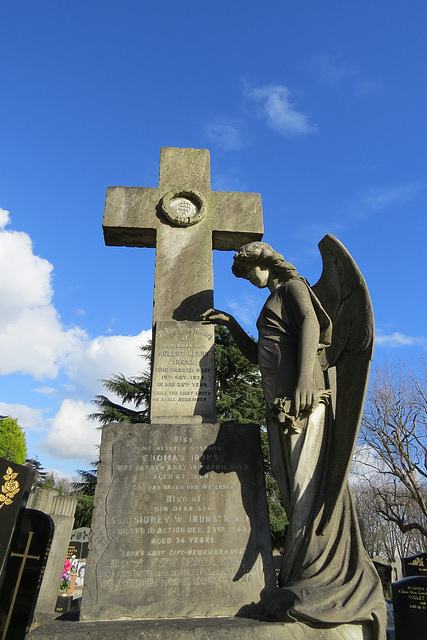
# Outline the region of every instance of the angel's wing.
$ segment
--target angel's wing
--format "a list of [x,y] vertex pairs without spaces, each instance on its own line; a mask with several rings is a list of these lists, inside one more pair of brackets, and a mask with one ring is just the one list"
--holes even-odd
[[338,239],[329,233],[318,243],[323,261],[323,269],[321,277],[312,289],[331,319],[333,325],[331,346],[325,349],[322,365],[325,370],[336,368],[336,383],[332,389],[333,393],[334,419],[330,436],[329,445],[327,484],[324,489],[323,515],[317,531],[320,535],[331,519],[334,507],[345,489],[362,416],[374,343],[374,318],[369,294],[364,278],[350,254]]

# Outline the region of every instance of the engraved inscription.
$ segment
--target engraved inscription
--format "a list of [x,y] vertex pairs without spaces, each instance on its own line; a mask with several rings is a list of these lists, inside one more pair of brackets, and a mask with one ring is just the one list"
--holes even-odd
[[156,328],[156,341],[154,358],[153,379],[151,398],[151,416],[171,416],[178,417],[200,415],[210,416],[215,413],[213,332],[212,328],[195,322],[158,322]]
[[[169,596],[186,595],[198,586],[230,584],[240,567],[250,533],[250,521],[243,509],[225,509],[230,496],[239,499],[240,486],[233,472],[222,476],[221,445],[215,445],[208,457],[204,453],[204,446],[194,443],[192,437],[175,435],[168,444],[143,445],[137,464],[116,463],[114,471],[115,482],[126,485],[134,499],[134,504],[142,506],[137,511],[123,516],[113,516],[111,520],[117,552],[102,569],[102,583],[106,589],[109,585],[121,588],[148,587],[159,589]],[[252,567],[239,578],[242,583],[259,582],[258,568]],[[234,466],[237,473],[249,469],[245,461]],[[144,496],[150,496],[150,513],[144,509]],[[199,471],[207,462],[210,470],[201,477]]]
[[409,603],[409,609],[427,610],[427,592],[425,586],[408,585],[406,588],[401,588],[399,591],[399,595],[403,595],[407,596]]

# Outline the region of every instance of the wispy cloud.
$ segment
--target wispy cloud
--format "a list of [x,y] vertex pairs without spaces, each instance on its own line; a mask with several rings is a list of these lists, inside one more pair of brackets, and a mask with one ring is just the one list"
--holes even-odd
[[257,297],[246,294],[247,295],[241,295],[238,300],[234,299],[228,301],[227,307],[232,311],[238,320],[250,333],[255,335],[257,333],[256,324],[256,320],[259,314],[260,309],[262,305]]
[[282,85],[272,84],[257,88],[251,87],[248,83],[245,86],[245,94],[247,98],[261,105],[260,116],[266,119],[267,125],[272,129],[285,136],[289,136],[305,135],[317,132],[318,129],[316,124],[310,122],[308,116],[298,111],[291,101],[291,92],[286,86]]
[[395,348],[405,346],[418,346],[422,345],[427,346],[427,338],[420,336],[411,336],[403,334],[399,332],[393,332],[392,334],[386,335],[376,335],[375,342],[377,346],[382,347],[390,347]]
[[312,58],[309,62],[309,67],[317,76],[319,82],[334,88],[339,88],[344,81],[357,76],[357,72],[346,65],[342,63],[337,63],[333,61],[329,55],[320,55]]
[[391,207],[407,204],[419,196],[425,189],[425,185],[419,182],[409,183],[410,184],[387,187],[373,188],[369,189],[363,199],[363,203],[372,211],[379,211]]
[[419,181],[415,181],[404,184],[375,187],[371,187],[367,189],[361,194],[357,200],[347,206],[348,213],[348,217],[354,220],[363,220],[374,214],[378,214],[384,211],[390,210],[401,207],[410,203],[421,197],[425,197],[426,189],[426,183]]
[[236,150],[242,148],[244,145],[240,129],[236,126],[223,121],[215,121],[206,125],[206,134],[210,142],[224,151]]
[[340,89],[346,85],[355,96],[362,97],[373,94],[381,85],[379,81],[363,78],[360,72],[350,67],[343,62],[334,60],[330,55],[322,55],[311,58],[308,64],[308,68],[315,74],[319,83],[334,89]]

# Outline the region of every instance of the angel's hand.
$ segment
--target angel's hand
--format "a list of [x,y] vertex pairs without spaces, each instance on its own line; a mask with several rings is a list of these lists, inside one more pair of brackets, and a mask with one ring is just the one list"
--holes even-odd
[[232,321],[233,316],[222,311],[214,309],[210,309],[201,314],[201,320],[207,322],[214,324],[217,324],[228,327]]
[[299,382],[295,390],[294,397],[294,410],[296,418],[303,413],[307,415],[313,410],[317,401],[317,392],[313,379],[307,380],[302,379]]

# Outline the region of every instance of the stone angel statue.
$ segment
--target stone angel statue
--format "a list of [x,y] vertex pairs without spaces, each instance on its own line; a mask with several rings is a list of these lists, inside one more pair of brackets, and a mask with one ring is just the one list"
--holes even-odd
[[269,613],[279,620],[300,621],[323,625],[364,624],[372,629],[371,638],[385,638],[385,603],[377,574],[363,547],[356,514],[348,484],[348,474],[361,420],[374,341],[373,312],[366,284],[356,264],[344,246],[333,235],[326,235],[319,244],[323,262],[322,276],[313,287],[272,247],[262,242],[253,242],[243,246],[234,257],[233,273],[270,292],[257,321],[259,336],[258,343],[249,337],[231,314],[212,309],[203,314],[202,320],[227,326],[243,354],[260,368],[266,404],[266,417],[272,469],[278,484],[289,522],[279,579],[279,588],[269,606]]

